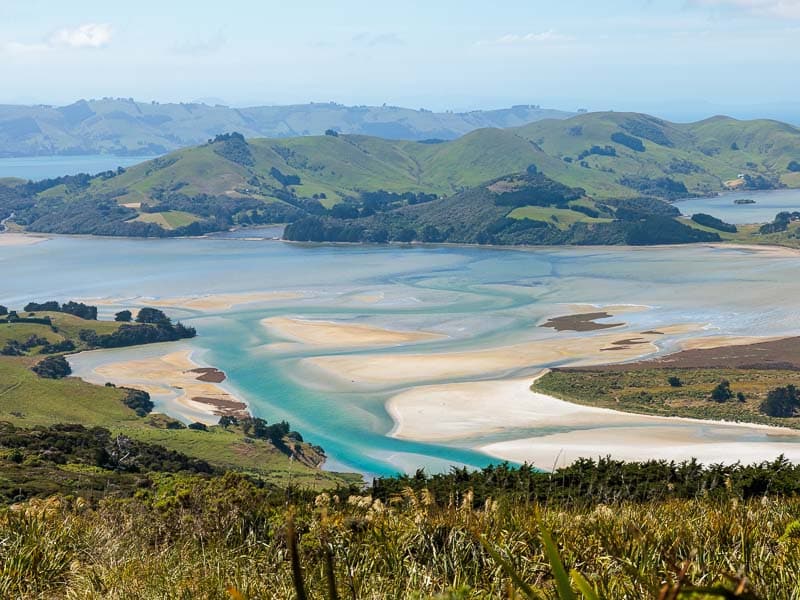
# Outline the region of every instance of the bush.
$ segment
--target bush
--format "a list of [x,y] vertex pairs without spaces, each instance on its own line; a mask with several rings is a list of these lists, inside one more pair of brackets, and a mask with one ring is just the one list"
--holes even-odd
[[729,224],[711,215],[703,213],[699,213],[692,215],[691,219],[698,224],[721,231],[732,233],[737,233],[737,228],[735,225]]
[[115,314],[115,322],[130,322],[132,319],[132,314],[130,310],[123,310]]
[[787,169],[791,172],[800,172],[800,164],[797,160],[793,160],[788,163]]
[[142,390],[127,388],[125,397],[122,402],[128,407],[135,411],[138,416],[143,417],[150,413],[155,408],[148,392]]
[[60,379],[71,375],[71,368],[66,359],[62,356],[52,356],[44,359],[31,368],[33,371],[42,378],[53,379]]
[[682,387],[682,383],[679,377],[675,376],[671,376],[668,378],[668,382],[671,387]]
[[208,427],[203,423],[199,422],[194,422],[192,423],[191,423],[187,426],[189,429],[201,431],[208,431]]
[[646,149],[642,141],[638,138],[622,132],[616,132],[611,135],[611,140],[628,148],[637,152],[645,152]]
[[725,402],[731,399],[734,395],[730,387],[730,382],[727,380],[723,380],[711,391],[711,399],[717,402]]
[[800,397],[798,397],[798,392],[794,385],[785,386],[774,389],[769,392],[767,397],[760,405],[759,410],[763,413],[772,417],[787,418],[794,416],[797,409],[800,408]]

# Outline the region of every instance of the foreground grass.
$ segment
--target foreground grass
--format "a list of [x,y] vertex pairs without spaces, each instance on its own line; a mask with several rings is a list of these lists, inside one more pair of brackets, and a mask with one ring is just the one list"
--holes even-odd
[[[474,508],[470,496],[435,499],[430,492],[407,490],[385,504],[366,495],[343,498],[325,494],[308,500],[260,490],[233,474],[210,480],[168,478],[129,501],[104,501],[92,506],[83,501],[58,498],[24,504],[0,512],[0,596],[20,598],[297,598],[291,558],[292,545],[287,543],[287,515],[291,512],[297,532],[295,576],[302,576],[306,598],[510,598],[509,590],[522,589],[509,578],[511,572],[542,598],[569,598],[556,590],[552,561],[543,545],[543,530],[552,534],[565,567],[581,573],[598,598],[658,598],[663,587],[681,579],[686,584],[726,587],[730,596],[738,585],[753,597],[780,600],[800,597],[800,546],[800,499],[694,499],[644,503],[598,504],[537,504],[502,499]],[[667,597],[719,598],[725,596],[663,596]]]
[[[554,370],[536,381],[532,389],[575,403],[644,414],[749,422],[800,428],[800,417],[780,418],[769,417],[758,410],[770,390],[790,384],[800,385],[800,374],[796,371],[764,369],[683,369],[653,368],[627,371],[579,370]],[[722,380],[728,380],[734,393],[742,392],[744,401],[734,398],[723,403],[711,400],[711,391]],[[672,387],[668,381],[670,377],[678,377],[681,387]]]

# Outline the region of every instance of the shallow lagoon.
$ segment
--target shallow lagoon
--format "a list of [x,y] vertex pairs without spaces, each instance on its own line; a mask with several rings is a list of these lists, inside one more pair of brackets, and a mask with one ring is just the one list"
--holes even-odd
[[[254,413],[271,421],[286,419],[310,441],[323,445],[331,458],[329,468],[356,469],[366,473],[388,473],[419,468],[442,469],[453,463],[481,466],[493,460],[463,444],[418,443],[386,437],[394,424],[383,406],[388,398],[407,387],[340,385],[302,366],[302,359],[322,353],[311,348],[270,346],[277,341],[259,323],[266,317],[282,315],[364,323],[397,329],[423,329],[447,335],[443,340],[391,350],[352,350],[339,352],[356,355],[389,352],[439,352],[477,349],[566,335],[536,326],[547,317],[568,312],[575,303],[648,305],[651,309],[623,315],[629,330],[638,331],[682,323],[703,323],[703,334],[770,335],[800,333],[796,305],[800,284],[796,276],[797,255],[711,247],[498,249],[457,247],[402,247],[301,245],[278,242],[226,239],[138,240],[80,238],[55,238],[34,246],[0,247],[0,268],[4,272],[0,303],[16,307],[30,300],[139,297],[140,306],[152,298],[270,290],[298,292],[304,296],[214,311],[168,310],[170,315],[196,326],[201,335],[188,343],[200,360],[226,371],[229,386],[250,403]],[[500,430],[473,442],[472,446],[545,432]],[[79,355],[76,372],[88,371],[104,353]],[[534,374],[542,364],[487,377]],[[674,349],[682,335],[661,340],[662,350]],[[114,351],[133,358],[153,348]]]

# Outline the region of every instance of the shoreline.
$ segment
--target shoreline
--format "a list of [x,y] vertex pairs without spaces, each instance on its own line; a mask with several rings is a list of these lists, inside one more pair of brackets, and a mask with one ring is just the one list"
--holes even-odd
[[[535,377],[426,386],[413,388],[395,395],[386,402],[386,409],[394,421],[394,426],[388,435],[393,438],[425,442],[446,441],[467,443],[469,447],[500,459],[521,463],[527,462],[545,470],[570,464],[579,458],[610,457],[623,460],[687,460],[695,457],[701,462],[748,462],[755,459],[771,460],[783,453],[800,461],[800,431],[789,428],[760,424],[646,415],[576,404],[531,390],[530,386],[548,371],[544,370]],[[538,436],[520,430],[519,436],[486,443],[486,436],[523,429],[542,430]],[[744,441],[737,439],[744,432],[759,440]],[[776,438],[793,439],[795,443],[781,442]]]
[[[161,413],[187,423],[195,421],[215,426],[221,416],[250,417],[249,405],[224,383],[227,379],[225,373],[198,360],[194,349],[171,349],[163,348],[164,352],[149,357],[114,360],[90,366],[87,373],[80,367],[76,376],[93,384],[104,385],[107,381],[121,387],[129,387],[146,391],[156,405],[153,412]],[[108,354],[108,350],[93,350],[72,355],[73,357],[91,353]]]
[[[315,246],[344,246],[430,248],[442,247],[451,248],[477,248],[489,250],[516,250],[520,251],[566,249],[582,249],[593,250],[612,249],[633,251],[646,249],[700,247],[723,249],[740,249],[756,251],[774,251],[776,256],[784,252],[788,255],[795,256],[800,254],[800,248],[772,243],[760,244],[749,242],[724,241],[718,242],[697,242],[678,244],[663,244],[637,245],[614,244],[600,245],[594,244],[580,245],[576,244],[546,245],[500,245],[455,243],[397,242],[393,241],[385,243],[359,242],[319,242],[288,240],[280,238],[259,238],[215,237],[215,234],[222,234],[237,230],[230,229],[197,236],[152,237],[134,236],[107,236],[91,234],[62,234],[21,231],[7,234],[35,238],[39,238],[43,241],[56,238],[66,238],[108,240],[149,241],[180,240],[241,241],[251,242],[256,241]],[[0,231],[0,238],[5,235]]]

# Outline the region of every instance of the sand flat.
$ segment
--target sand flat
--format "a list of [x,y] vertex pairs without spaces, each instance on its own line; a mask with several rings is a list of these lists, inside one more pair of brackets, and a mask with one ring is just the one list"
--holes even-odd
[[271,317],[261,321],[262,325],[277,336],[306,345],[323,348],[347,348],[379,346],[393,346],[440,339],[442,335],[424,331],[408,331],[392,330],[364,324],[282,317]]
[[[737,462],[748,464],[774,460],[781,454],[793,462],[800,462],[800,435],[796,432],[774,434],[776,441],[769,441],[770,434],[754,427],[736,426],[736,434],[758,433],[764,441],[741,441],[724,430],[735,426],[709,423],[704,428],[688,429],[667,425],[597,428],[571,431],[538,437],[525,438],[482,445],[479,450],[497,458],[517,462],[526,462],[547,470],[568,465],[580,458],[599,458],[609,456],[615,459],[629,461],[661,460],[680,461],[696,458],[699,462],[708,464],[717,463],[731,464]],[[708,437],[710,430],[716,430],[720,435],[713,440]],[[782,439],[795,438],[794,443],[779,443],[778,436]]]
[[[571,365],[584,366],[617,362],[639,358],[655,353],[658,349],[654,342],[664,336],[656,333],[639,333],[627,331],[613,334],[594,335],[582,337],[558,337],[503,347],[472,351],[420,354],[371,354],[322,356],[304,359],[302,362],[322,371],[332,378],[351,383],[388,386],[438,380],[503,374],[515,370],[540,366],[567,359],[572,360]],[[697,325],[683,325],[659,329],[663,334],[690,331],[700,327]],[[636,340],[631,344],[625,344],[630,340]]]
[[46,241],[51,238],[43,236],[36,236],[19,233],[0,233],[0,247],[23,246],[41,243]]
[[620,424],[639,422],[639,416],[598,408],[569,403],[530,390],[532,378],[469,382],[415,387],[392,397],[385,405],[396,424],[390,435],[395,438],[429,442],[450,441],[497,432],[507,428],[559,426],[567,424],[574,426],[588,426],[600,422]]
[[202,367],[192,360],[190,350],[182,350],[155,357],[108,363],[97,366],[93,371],[93,376],[118,385],[128,386],[146,391],[152,396],[153,400],[160,401],[167,414],[180,417],[188,421],[201,421],[208,424],[216,424],[222,414],[229,414],[243,416],[247,413],[247,404],[231,394],[217,383],[203,380],[203,372],[197,371]]
[[527,462],[548,470],[569,464],[580,458],[612,457],[627,460],[661,459],[678,461],[695,457],[705,463],[771,460],[782,453],[800,460],[800,431],[754,424],[727,423],[626,413],[604,408],[579,405],[529,390],[532,378],[448,384],[419,387],[396,395],[387,402],[387,409],[396,424],[390,435],[397,438],[426,442],[449,442],[482,438],[505,430],[547,428],[563,428],[567,430],[479,445],[475,448],[503,460]]
[[725,347],[736,346],[741,346],[783,339],[783,336],[764,337],[748,336],[708,336],[706,337],[701,337],[685,340],[680,343],[680,350],[702,350]]
[[104,298],[85,298],[81,301],[98,306],[109,306],[118,307],[134,305],[167,308],[181,308],[205,312],[224,310],[229,310],[236,306],[253,303],[297,299],[304,297],[302,293],[286,291],[266,291],[262,292],[232,293],[155,298],[139,296],[124,298],[120,297]]

